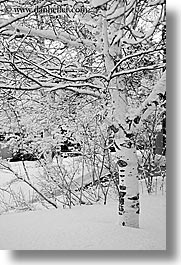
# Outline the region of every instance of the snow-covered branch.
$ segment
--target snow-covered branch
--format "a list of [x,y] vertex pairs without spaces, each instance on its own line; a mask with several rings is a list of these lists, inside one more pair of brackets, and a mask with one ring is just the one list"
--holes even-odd
[[149,1],[148,7],[149,5],[150,7],[153,6],[159,5],[166,4],[166,0],[157,0],[153,1]]
[[111,79],[119,76],[124,75],[130,74],[141,71],[148,70],[148,71],[153,70],[160,69],[165,67],[165,64],[157,64],[149,66],[148,66],[136,68],[135,69],[125,70],[119,72],[112,75]]
[[109,9],[106,14],[107,14],[107,20],[117,19],[117,18],[122,16],[126,16],[126,13],[128,13],[134,5],[136,1],[135,0],[131,0],[129,4],[125,6],[123,6],[119,8],[117,8],[113,14],[109,14]]
[[38,80],[27,74],[26,74],[22,71],[13,63],[11,63],[12,67],[19,73],[26,78],[30,80],[35,83],[37,83],[40,87],[41,85],[42,84],[38,81],[40,80]]
[[105,17],[103,18],[102,29],[103,42],[104,44],[103,49],[105,61],[106,70],[108,74],[109,74],[113,67],[114,67],[114,63],[111,56],[110,57],[109,51],[109,47],[108,34],[107,29],[108,25],[107,20]]
[[[98,78],[103,80],[108,81],[107,77],[105,75],[99,74],[94,74],[84,77],[85,76],[77,77],[70,77],[64,76],[54,73],[52,72],[54,71],[49,70],[41,65],[30,60],[29,60],[26,58],[19,55],[15,55],[19,58],[25,61],[31,65],[32,65],[37,68],[43,71],[49,75],[60,80],[60,81],[73,82],[85,82],[89,80]],[[97,89],[101,89],[103,87],[97,87]]]
[[[37,85],[23,86],[20,84],[15,86],[13,85],[0,84],[1,89],[5,90],[9,90],[26,91],[33,91],[42,89],[48,92],[50,92],[60,90],[65,90],[75,92],[75,93],[89,95],[98,98],[103,98],[104,96],[99,92],[94,90],[98,90],[98,88],[96,85],[89,83],[83,83],[79,84],[75,83],[67,83],[61,84],[63,83],[58,84],[52,83],[43,83],[42,81],[41,85]],[[91,89],[87,89],[88,86]]]
[[94,7],[98,7],[107,3],[112,0],[92,0],[91,3],[93,6]]
[[142,104],[142,105],[139,109],[140,113],[141,111],[141,110],[145,108],[145,107],[149,105],[148,104],[158,100],[159,94],[164,94],[166,90],[166,70],[162,75],[162,76],[153,89],[151,93],[147,98]]
[[134,58],[132,57],[136,57],[151,53],[157,52],[162,49],[153,50],[152,48],[152,50],[140,51],[136,53],[134,53],[130,55],[123,57],[115,66],[111,71],[108,77],[108,80],[110,80],[113,74],[120,65],[125,61]]
[[138,109],[134,109],[134,111],[132,111],[131,116],[129,113],[129,120],[133,120],[137,117],[139,117],[139,123],[137,124],[137,128],[140,126],[141,122],[142,121],[146,119],[155,109],[155,108],[159,101],[160,95],[164,95],[166,91],[166,71],[165,71],[160,79],[154,87],[151,93],[150,94],[140,106]]
[[97,86],[92,85],[94,84],[87,83],[79,84],[73,83],[69,84],[71,83],[67,83],[65,84],[59,84],[50,88],[47,88],[46,91],[50,92],[64,89],[67,90],[80,94],[83,94],[92,96],[98,98],[103,98],[103,95],[102,97],[101,93],[91,90],[85,89],[81,89],[81,87],[88,87],[92,88],[97,89]]
[[[62,30],[55,34],[55,30],[45,29],[35,29],[24,26],[22,26],[18,24],[14,24],[12,25],[13,22],[15,22],[15,18],[10,21],[11,20],[9,20],[0,25],[0,29],[3,28],[3,34],[6,35],[13,35],[15,31],[18,32],[19,35],[24,34],[28,35],[30,37],[39,37],[55,41],[59,41],[64,44],[71,47],[76,47],[76,48],[85,46],[90,48],[94,50],[100,49],[98,43],[91,40],[80,38],[77,37]],[[22,13],[19,17],[19,19],[24,18]]]

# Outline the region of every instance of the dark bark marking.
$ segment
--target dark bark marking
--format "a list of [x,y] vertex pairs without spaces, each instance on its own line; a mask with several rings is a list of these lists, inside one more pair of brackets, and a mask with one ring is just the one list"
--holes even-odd
[[134,123],[137,124],[138,124],[141,118],[142,117],[138,116],[134,119]]
[[115,133],[117,133],[119,130],[119,128],[117,128],[113,125],[112,124],[109,128]]
[[122,160],[118,160],[117,163],[119,167],[126,167],[128,164],[126,161]]
[[123,186],[121,185],[119,186],[120,190],[124,190],[125,191],[126,190],[126,186]]
[[121,203],[119,206],[119,215],[123,215],[124,211],[124,201],[122,205]]

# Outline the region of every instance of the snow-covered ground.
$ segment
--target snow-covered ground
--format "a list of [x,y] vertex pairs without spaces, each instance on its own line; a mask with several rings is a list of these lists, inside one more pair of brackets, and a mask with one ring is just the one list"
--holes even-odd
[[166,202],[165,195],[150,195],[142,194],[141,199],[140,230],[138,229],[118,226],[117,204],[112,202],[107,205],[79,206],[69,209],[46,210],[3,215],[0,216],[0,249],[23,250],[43,250],[47,249],[54,250],[129,250],[166,250]]
[[[17,213],[13,212],[8,214],[0,215],[0,249],[9,249],[13,250],[30,249],[47,249],[70,250],[102,250],[106,249],[115,250],[166,250],[166,200],[165,191],[160,190],[161,178],[158,184],[158,189],[157,194],[147,195],[144,181],[140,181],[141,204],[140,225],[139,229],[118,226],[117,202],[112,200],[105,206],[101,204],[86,206],[76,206],[71,209],[65,209],[59,208],[56,210],[52,209],[46,210],[41,210]],[[32,181],[36,181],[37,176],[43,173],[43,169],[37,166],[37,162],[26,162],[26,166]],[[6,170],[0,170],[0,186],[2,187],[14,177]],[[13,190],[18,191],[20,187],[26,195],[30,192],[29,186],[22,182],[13,185]],[[21,162],[10,163],[12,169],[19,173],[23,176],[25,173]],[[67,170],[71,161],[65,160]]]
[[[1,166],[0,171],[0,214],[5,211],[7,205],[14,205],[16,195],[16,202],[17,200],[17,196],[23,198],[26,202],[34,200],[36,193],[28,184],[20,180],[18,181],[13,181],[17,179],[14,174],[10,171]],[[26,173],[22,162],[7,162],[8,167],[14,172],[18,174],[18,176],[29,181],[40,190],[44,179],[46,174],[42,166],[38,162],[26,161],[25,160],[24,165],[25,163]],[[81,164],[82,158],[80,157],[73,157],[63,158],[63,159],[59,157],[58,165],[61,165],[61,169],[64,173],[66,170],[67,179],[68,183],[72,177],[77,183],[81,183],[82,167],[82,162]],[[91,174],[90,170],[86,165],[84,168],[84,181],[91,182]],[[52,164],[52,169],[54,172],[59,171],[57,165],[57,161],[55,158]],[[106,168],[103,173],[103,174],[108,172]],[[27,178],[26,171],[28,174],[28,180]],[[14,197],[12,194],[13,191]]]
[[[8,162],[8,166],[16,173],[17,173],[19,177],[27,179],[26,173],[27,171],[31,183],[37,184],[42,178],[45,173],[43,168],[38,162],[26,161],[24,163],[26,168],[26,172],[22,163],[23,162]],[[70,177],[74,174],[74,180],[80,178],[82,168],[81,167],[81,163],[79,163],[80,158],[78,157],[73,158],[69,157],[71,158],[65,158],[61,161],[61,165],[62,169],[66,170]],[[33,196],[34,192],[31,187],[22,181],[18,181],[11,184],[11,190],[12,190],[17,193],[15,194],[21,193],[26,200],[30,200]],[[0,187],[6,189],[10,182],[16,179],[15,175],[9,170],[6,169],[2,167],[0,169]],[[12,198],[7,192],[3,192],[3,200],[9,203]],[[52,164],[52,166],[57,166],[57,162],[55,159]],[[84,174],[88,175],[88,171],[85,167]],[[2,195],[0,192],[0,202],[2,198]],[[0,206],[0,214],[1,212],[1,204]]]

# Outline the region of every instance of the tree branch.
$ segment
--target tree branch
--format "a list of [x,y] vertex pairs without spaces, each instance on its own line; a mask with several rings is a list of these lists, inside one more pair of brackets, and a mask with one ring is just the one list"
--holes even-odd
[[150,94],[140,106],[139,108],[135,109],[132,115],[128,117],[130,120],[134,120],[137,117],[139,117],[139,121],[136,127],[139,128],[140,125],[142,120],[145,120],[155,109],[155,103],[158,102],[160,93],[161,94],[164,95],[166,91],[166,71],[165,71],[160,79],[154,87],[151,93]]
[[142,67],[136,69],[132,69],[123,71],[121,71],[112,75],[111,79],[119,76],[127,74],[131,74],[139,71],[144,71],[149,70],[147,71],[158,69],[164,68],[165,66],[165,64],[159,64],[161,65],[156,64],[154,65]]
[[[38,68],[42,70],[51,76],[52,76],[62,81],[73,82],[83,82],[88,81],[88,80],[97,78],[104,79],[106,81],[108,81],[106,76],[101,74],[95,74],[91,75],[88,77],[82,77],[74,78],[63,76],[58,75],[60,74],[55,74],[39,64],[33,62],[19,55],[17,55],[15,56]],[[98,88],[101,89],[101,88],[102,87]]]
[[111,78],[116,69],[125,61],[130,59],[134,57],[136,57],[147,54],[157,52],[163,49],[160,49],[162,48],[155,50],[140,51],[136,53],[126,56],[119,61],[111,71],[107,79],[109,80],[107,81],[111,80]]

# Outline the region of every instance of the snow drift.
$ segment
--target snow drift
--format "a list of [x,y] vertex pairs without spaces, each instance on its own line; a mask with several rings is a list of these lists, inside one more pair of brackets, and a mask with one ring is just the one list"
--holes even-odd
[[107,205],[77,206],[71,209],[46,210],[33,212],[29,212],[14,214],[9,214],[0,216],[0,249],[17,250],[166,250],[166,199],[165,195],[145,195],[141,196],[140,230],[138,229],[118,226],[117,204],[112,202]]

